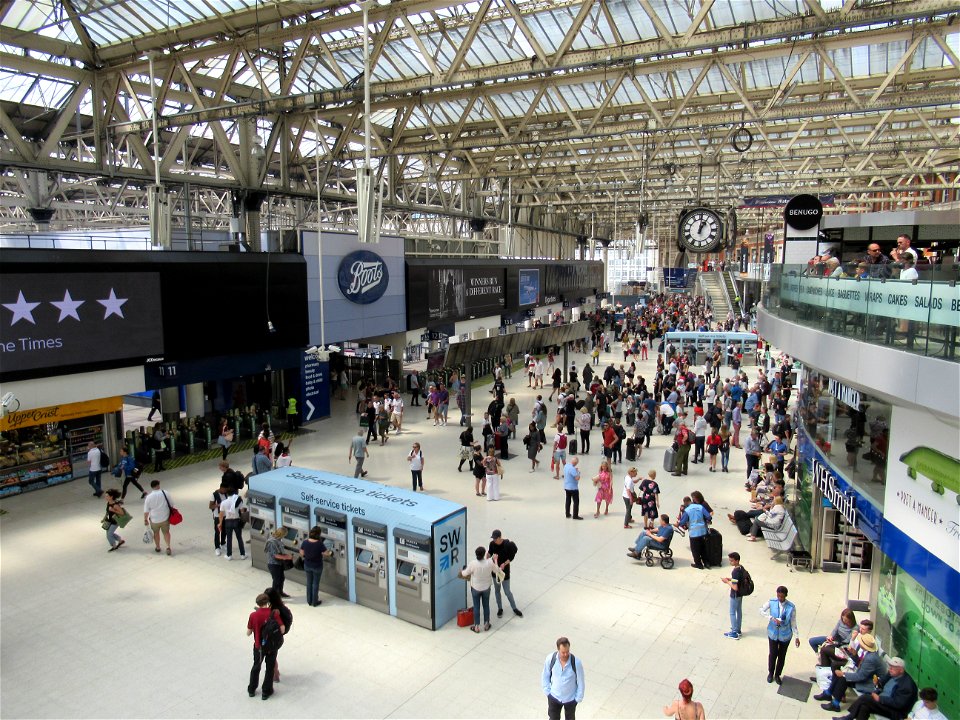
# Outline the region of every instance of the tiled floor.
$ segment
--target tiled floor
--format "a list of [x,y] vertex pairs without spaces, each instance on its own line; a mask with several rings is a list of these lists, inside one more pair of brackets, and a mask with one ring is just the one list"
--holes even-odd
[[[543,451],[544,469],[530,475],[524,455],[508,462],[499,504],[475,497],[471,474],[456,472],[458,424],[435,428],[419,408],[408,408],[403,433],[370,450],[369,478],[406,489],[409,478],[402,459],[414,439],[424,446],[426,490],[468,506],[470,546],[485,545],[494,527],[519,545],[512,585],[524,619],[508,613],[480,636],[450,624],[435,633],[329,596],[319,608],[307,608],[300,586],[290,583],[295,624],[279,656],[283,679],[268,704],[245,693],[252,648],[244,628],[256,594],[269,584],[268,574],[214,555],[207,499],[219,480],[215,461],[162,473],[163,483],[187,518],[174,531],[174,557],[158,555],[140,541],[139,502],[130,501],[135,520],[125,531],[127,546],[111,554],[99,525],[104,503],[91,497],[86,479],[3,501],[2,531],[0,714],[4,717],[404,717],[543,717],[546,703],[539,686],[543,660],[559,635],[567,635],[586,673],[586,694],[580,717],[654,718],[677,696],[677,682],[688,676],[709,718],[824,718],[817,703],[787,699],[765,682],[767,643],[759,606],[780,583],[788,586],[798,611],[802,647],[789,650],[786,674],[806,680],[815,662],[805,638],[830,631],[843,604],[843,576],[790,570],[760,543],[746,543],[723,517],[744,502],[742,453],[734,452],[729,476],[692,464],[690,477],[676,479],[660,471],[664,510],[674,515],[683,495],[699,488],[718,511],[726,551],[738,549],[756,581],[757,592],[745,601],[744,638],[728,641],[727,588],[719,580],[728,570],[694,571],[684,539],[675,539],[676,569],[648,568],[624,556],[637,531],[622,530],[622,506],[616,496],[609,515],[594,520],[590,479],[582,483],[584,523],[564,520],[562,485],[548,473],[549,455]],[[352,474],[346,451],[356,427],[352,401],[334,403],[334,416],[293,444],[294,464]],[[527,418],[534,393],[516,373],[506,384]],[[668,438],[656,435],[637,466],[660,468]],[[597,452],[580,460],[584,478],[592,477],[600,463]],[[484,387],[474,395],[482,408],[489,398]],[[243,452],[235,461],[245,467],[250,456]],[[616,467],[615,486],[626,468]],[[641,368],[652,377],[652,362]]]

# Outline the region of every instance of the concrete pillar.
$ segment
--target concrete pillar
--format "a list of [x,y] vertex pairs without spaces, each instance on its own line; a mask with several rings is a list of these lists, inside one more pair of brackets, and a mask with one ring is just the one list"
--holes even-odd
[[203,416],[205,413],[205,398],[202,383],[196,383],[185,386],[186,396],[186,414],[189,419],[198,416]]
[[179,418],[180,409],[179,394],[179,386],[173,386],[160,389],[161,401],[161,411],[164,422],[175,424]]

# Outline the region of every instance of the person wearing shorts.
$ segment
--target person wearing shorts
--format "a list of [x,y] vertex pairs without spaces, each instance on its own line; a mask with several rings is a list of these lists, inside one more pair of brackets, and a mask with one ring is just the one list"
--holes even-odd
[[160,489],[160,480],[152,480],[151,485],[151,491],[144,500],[144,525],[149,526],[153,533],[156,553],[161,553],[160,537],[162,532],[166,546],[166,554],[172,556],[170,528],[170,513],[173,502],[165,492]]

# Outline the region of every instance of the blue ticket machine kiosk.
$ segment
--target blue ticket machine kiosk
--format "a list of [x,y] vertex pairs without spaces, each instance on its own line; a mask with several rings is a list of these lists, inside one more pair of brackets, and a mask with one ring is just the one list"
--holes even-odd
[[[285,551],[295,557],[299,556],[300,543],[306,539],[310,529],[310,506],[306,503],[280,498],[281,525],[286,531],[282,541]],[[304,570],[293,568],[285,571],[286,578],[305,585],[306,579]]]
[[324,567],[319,586],[321,591],[345,599],[349,599],[347,516],[345,514],[317,507],[314,511],[316,526],[320,528],[321,536],[327,549],[333,552],[332,556],[324,557]]
[[250,516],[250,550],[253,568],[268,571],[264,549],[266,541],[276,528],[276,500],[275,495],[249,490],[246,501]]
[[[334,554],[326,558],[320,591],[435,630],[456,617],[457,611],[467,606],[467,584],[457,576],[467,560],[467,518],[465,506],[430,495],[309,468],[284,467],[250,477],[251,491],[276,498],[280,513],[279,524],[286,529],[284,544],[291,553],[298,553],[300,543],[313,524],[319,526],[326,545]],[[291,578],[304,582],[302,573],[287,572]]]
[[389,567],[387,560],[387,529],[386,525],[353,518],[353,525],[355,561],[354,566],[355,594],[357,603],[389,613],[390,609],[388,582]]
[[394,549],[397,616],[410,622],[433,629],[433,615],[432,578],[433,564],[432,541],[430,536],[398,528],[393,530]]

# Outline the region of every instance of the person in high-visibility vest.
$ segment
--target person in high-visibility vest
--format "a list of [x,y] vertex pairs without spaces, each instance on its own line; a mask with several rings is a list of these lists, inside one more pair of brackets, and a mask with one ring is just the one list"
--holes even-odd
[[295,397],[290,397],[287,402],[287,411],[288,429],[292,432],[297,430],[299,426],[299,416],[297,408],[297,401]]

